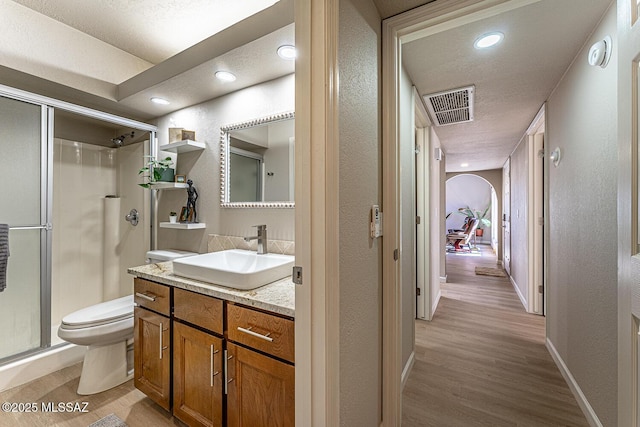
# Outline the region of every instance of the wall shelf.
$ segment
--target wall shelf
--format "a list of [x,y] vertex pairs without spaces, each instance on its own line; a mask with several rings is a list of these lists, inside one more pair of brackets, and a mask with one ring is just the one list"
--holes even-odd
[[160,228],[184,229],[188,230],[195,229],[202,229],[206,228],[206,224],[204,223],[176,223],[164,222],[160,222],[159,225]]
[[158,149],[162,151],[166,151],[178,153],[184,153],[194,151],[205,150],[205,144],[203,143],[190,140],[184,140],[176,142],[159,146]]
[[157,181],[153,183],[151,183],[151,188],[159,190],[164,189],[184,189],[188,188],[188,184],[184,183],[166,182]]

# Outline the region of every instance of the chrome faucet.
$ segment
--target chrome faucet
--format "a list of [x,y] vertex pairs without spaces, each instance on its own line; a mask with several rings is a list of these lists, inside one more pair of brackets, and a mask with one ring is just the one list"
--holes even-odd
[[254,225],[257,229],[257,236],[243,237],[246,242],[257,239],[257,254],[267,254],[267,225]]

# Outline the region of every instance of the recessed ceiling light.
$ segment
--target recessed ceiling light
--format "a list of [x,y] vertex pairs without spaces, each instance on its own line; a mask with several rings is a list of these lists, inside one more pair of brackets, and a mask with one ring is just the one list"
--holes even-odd
[[482,49],[490,47],[495,45],[499,43],[504,38],[504,34],[500,32],[493,32],[491,33],[485,34],[478,38],[474,43],[474,47],[477,49]]
[[467,163],[461,163],[460,166],[464,168],[468,167],[470,165]]
[[228,82],[232,82],[236,80],[236,76],[232,73],[227,71],[217,71],[215,74],[216,78],[220,80]]
[[288,60],[292,60],[296,58],[296,51],[294,46],[290,45],[281,45],[277,50],[277,54],[283,59]]
[[163,105],[167,105],[171,103],[167,100],[163,98],[157,97],[153,97],[149,99],[151,100],[150,101],[156,104]]

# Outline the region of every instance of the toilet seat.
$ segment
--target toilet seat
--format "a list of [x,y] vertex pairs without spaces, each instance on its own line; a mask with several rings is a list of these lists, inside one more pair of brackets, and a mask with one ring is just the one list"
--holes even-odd
[[87,308],[81,309],[66,316],[62,320],[61,327],[68,330],[77,329],[83,329],[117,322],[128,319],[133,317],[134,300],[133,295],[128,295],[117,299],[97,304]]

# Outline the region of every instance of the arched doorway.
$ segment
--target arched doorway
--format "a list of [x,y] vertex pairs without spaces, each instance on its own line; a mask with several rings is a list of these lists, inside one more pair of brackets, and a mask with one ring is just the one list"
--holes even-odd
[[464,221],[464,216],[457,214],[460,208],[469,208],[474,212],[478,212],[481,216],[486,209],[486,218],[489,225],[482,225],[483,235],[476,237],[476,243],[489,244],[496,253],[499,264],[502,259],[503,237],[501,232],[502,200],[502,170],[479,171],[462,173],[447,173],[446,181],[445,211],[447,215],[446,229],[457,229]]

